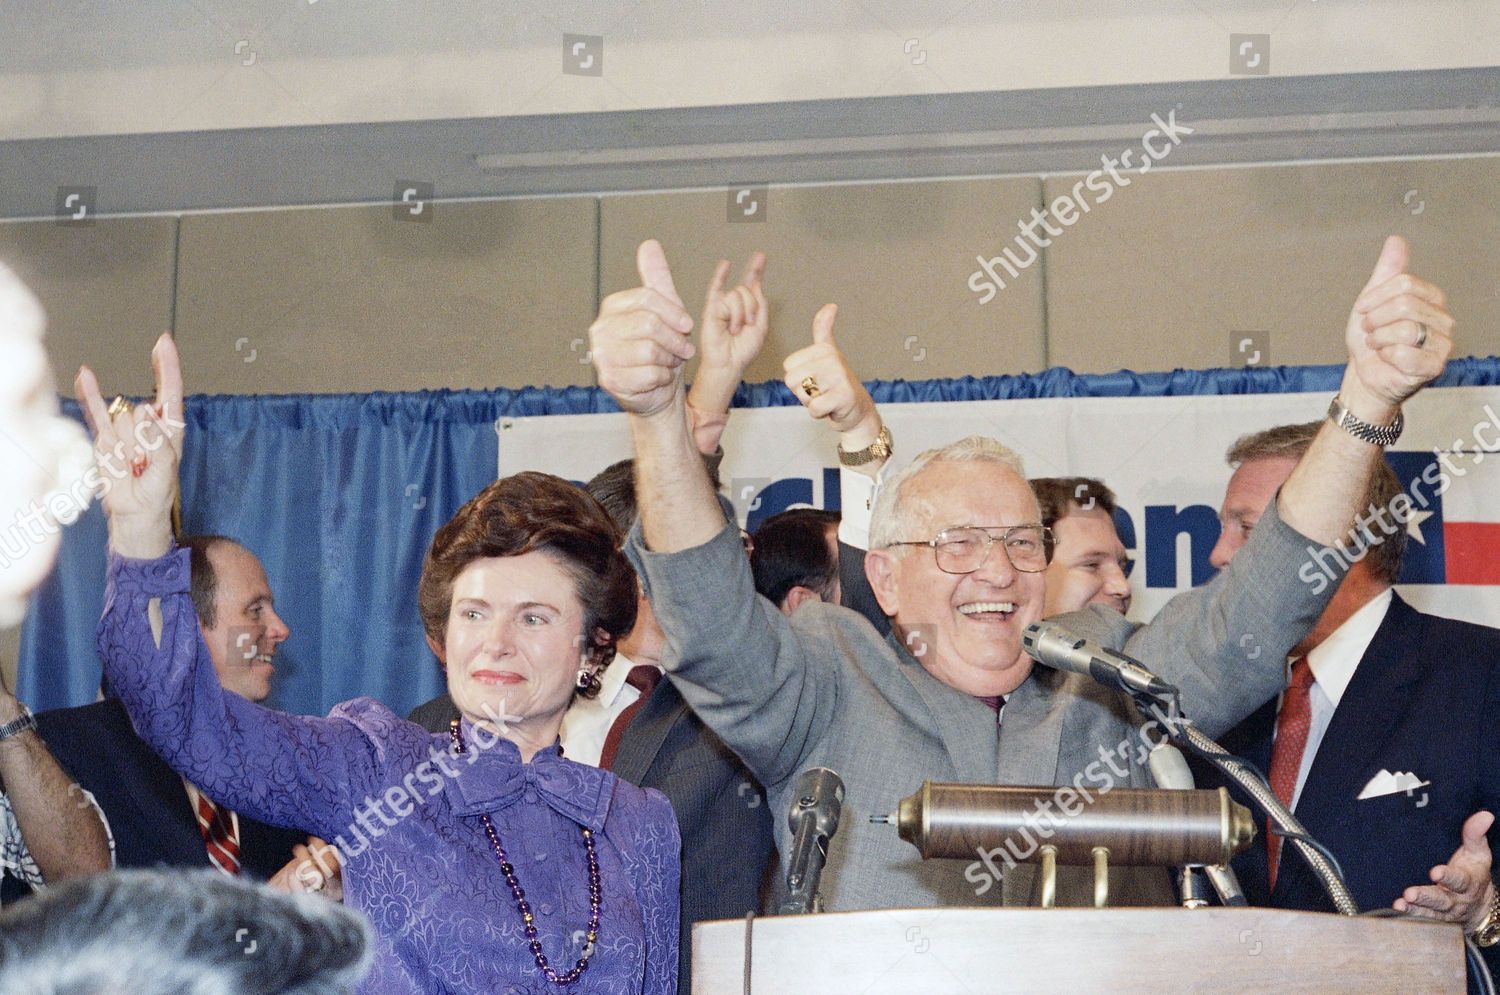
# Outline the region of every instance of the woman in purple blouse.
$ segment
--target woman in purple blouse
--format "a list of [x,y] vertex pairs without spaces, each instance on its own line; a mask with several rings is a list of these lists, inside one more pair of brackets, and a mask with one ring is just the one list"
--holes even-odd
[[[221,688],[196,623],[189,591],[189,555],[172,543],[170,521],[182,435],[182,388],[175,346],[164,335],[153,352],[158,384],[157,404],[106,409],[92,371],[82,369],[76,386],[95,435],[112,547],[99,645],[107,676],[143,736],[173,767],[218,803],[267,822],[302,829],[336,842],[344,856],[344,901],[367,916],[378,935],[375,965],[361,991],[375,993],[674,993],[677,967],[679,835],[666,797],[560,756],[557,731],[575,690],[613,657],[615,640],[634,625],[637,584],[604,511],[576,487],[548,474],[524,473],[492,483],[437,532],[424,567],[418,600],[429,644],[445,663],[450,691],[463,717],[447,735],[433,736],[367,697],[340,704],[324,719],[272,712]],[[161,640],[154,640],[147,605],[160,601]]]

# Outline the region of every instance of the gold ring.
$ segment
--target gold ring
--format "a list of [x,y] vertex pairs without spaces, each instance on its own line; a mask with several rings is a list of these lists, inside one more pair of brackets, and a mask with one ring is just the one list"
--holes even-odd
[[820,388],[815,379],[811,376],[807,376],[802,379],[799,385],[809,398],[816,397],[820,392]]
[[1418,336],[1414,344],[1417,349],[1422,349],[1428,339],[1428,327],[1423,323],[1418,322]]
[[116,417],[121,414],[128,413],[133,410],[133,403],[122,396],[117,395],[110,404],[107,413],[112,418]]

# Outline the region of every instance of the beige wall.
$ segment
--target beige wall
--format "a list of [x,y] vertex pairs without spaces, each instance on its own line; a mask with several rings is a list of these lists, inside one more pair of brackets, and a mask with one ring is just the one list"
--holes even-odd
[[556,199],[426,205],[431,221],[398,219],[391,206],[188,216],[182,222],[177,332],[193,391],[227,393],[357,392],[445,387],[481,388],[580,383],[583,349],[569,349],[594,316],[596,199]]
[[106,219],[90,225],[64,226],[50,221],[0,224],[0,260],[13,269],[41,300],[48,317],[47,348],[59,387],[70,396],[77,367],[86,362],[94,368],[104,392],[139,395],[151,390],[153,379],[149,361],[150,344],[171,326],[177,218]]
[[[1050,361],[1085,373],[1127,367],[1144,370],[1242,365],[1258,348],[1264,364],[1340,363],[1345,355],[1342,334],[1351,303],[1369,276],[1386,234],[1403,234],[1411,244],[1412,270],[1444,287],[1458,324],[1458,355],[1500,355],[1500,198],[1500,157],[1458,160],[1154,172],[1141,176],[1056,240],[1048,252],[1048,324]],[[1055,177],[1046,181],[1048,202],[1072,189],[1076,177]],[[1237,344],[1250,336],[1255,344],[1241,355]]]
[[0,223],[0,258],[13,263],[44,300],[50,316],[49,347],[65,390],[80,360],[96,365],[107,393],[149,391],[148,343],[174,320],[191,392],[330,392],[593,383],[584,338],[600,295],[634,285],[634,244],[648,234],[662,239],[689,307],[697,311],[711,267],[722,253],[738,262],[757,246],[771,253],[767,281],[774,317],[772,344],[750,372],[751,380],[779,379],[781,358],[810,341],[810,316],[826,300],[841,303],[837,338],[865,378],[984,376],[1064,365],[1086,372],[1239,365],[1232,343],[1252,332],[1272,363],[1335,362],[1341,357],[1339,330],[1387,231],[1412,239],[1415,270],[1446,287],[1460,325],[1460,354],[1500,355],[1500,157],[1399,162],[1166,171],[1137,177],[1054,239],[1042,258],[983,305],[969,282],[979,259],[997,255],[1032,209],[1072,188],[1078,177],[953,180],[769,189],[758,221],[730,222],[727,190],[438,204],[432,223],[396,221],[389,207],[328,208],[110,220],[77,230],[50,223]]
[[1039,369],[1044,360],[1041,268],[1026,274],[1003,298],[981,308],[966,285],[972,247],[987,244],[994,230],[1039,205],[1040,181],[1030,178],[770,189],[754,216],[765,220],[730,222],[732,199],[727,191],[604,197],[601,213],[601,291],[606,294],[638,285],[634,249],[643,238],[657,237],[666,249],[679,291],[696,314],[715,263],[722,255],[740,264],[756,247],[768,252],[766,285],[774,319],[770,343],[747,375],[753,381],[781,378],[783,357],[811,343],[811,318],[824,302],[841,305],[834,336],[862,377],[919,379],[960,376],[982,369],[993,374]]

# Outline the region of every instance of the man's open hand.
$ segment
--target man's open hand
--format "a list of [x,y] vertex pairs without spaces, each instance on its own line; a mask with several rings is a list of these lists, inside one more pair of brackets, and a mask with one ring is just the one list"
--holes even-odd
[[1494,816],[1485,810],[1469,816],[1462,828],[1460,845],[1447,862],[1430,870],[1431,885],[1408,887],[1392,905],[1397,910],[1428,918],[1463,924],[1465,932],[1472,932],[1486,915],[1494,886],[1491,876],[1491,852],[1486,834],[1494,822]]

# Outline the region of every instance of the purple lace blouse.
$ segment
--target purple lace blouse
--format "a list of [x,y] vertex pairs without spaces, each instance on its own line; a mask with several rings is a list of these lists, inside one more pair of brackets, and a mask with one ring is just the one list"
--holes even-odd
[[[522,764],[516,745],[462,723],[468,751],[455,756],[445,735],[432,735],[367,697],[340,704],[325,718],[294,716],[266,709],[220,687],[190,601],[188,551],[177,549],[154,561],[111,557],[98,647],[108,677],[141,734],[167,762],[219,803],[271,824],[301,829],[337,844],[344,855],[344,901],[367,916],[377,936],[374,965],[362,993],[579,993],[665,995],[677,991],[680,839],[674,815],[664,794],[625,783],[611,773],[563,759],[555,744]],[[534,913],[544,955],[563,974],[582,954],[590,907],[582,826],[593,830],[602,884],[601,927],[590,964],[578,982],[565,988],[547,982],[534,962],[517,908],[483,828],[479,815],[488,812]],[[147,605],[159,597],[163,624],[160,649],[152,638]]]

